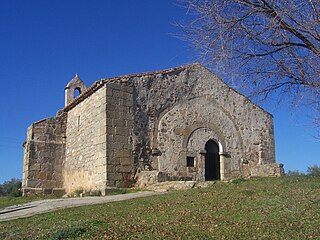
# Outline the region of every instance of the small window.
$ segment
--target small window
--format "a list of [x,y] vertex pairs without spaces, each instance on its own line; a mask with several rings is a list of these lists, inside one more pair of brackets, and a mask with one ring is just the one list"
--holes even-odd
[[77,127],[80,128],[81,124],[81,120],[80,116],[78,116],[77,121]]
[[187,156],[187,167],[194,167],[194,157]]

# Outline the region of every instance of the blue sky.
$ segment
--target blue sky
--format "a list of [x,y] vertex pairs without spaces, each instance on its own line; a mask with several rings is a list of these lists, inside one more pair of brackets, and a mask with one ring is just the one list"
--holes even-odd
[[[88,86],[102,78],[147,71],[159,70],[183,65],[194,62],[196,58],[185,42],[171,36],[179,30],[171,23],[186,18],[185,10],[180,8],[172,0],[119,0],[115,1],[107,0],[103,1],[65,0],[46,1],[40,0],[13,0],[0,2],[0,79],[1,86],[0,103],[0,183],[13,177],[22,178],[22,171],[23,151],[22,144],[26,137],[26,129],[33,122],[53,115],[64,106],[64,87],[76,72]],[[292,113],[285,104],[276,106],[266,103],[263,107],[274,115],[277,161],[285,164],[286,170],[296,170],[305,171],[309,165],[319,164],[320,148],[320,142],[311,136],[316,134],[303,109]]]

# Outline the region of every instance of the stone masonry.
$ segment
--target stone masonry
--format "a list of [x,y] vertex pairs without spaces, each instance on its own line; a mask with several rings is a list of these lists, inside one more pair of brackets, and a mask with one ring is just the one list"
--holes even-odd
[[[104,195],[108,189],[116,187],[143,186],[160,181],[177,180],[192,180],[196,181],[215,180],[225,180],[239,177],[283,175],[282,165],[275,162],[273,116],[227,85],[208,70],[198,63],[177,68],[154,72],[129,75],[99,80],[88,89],[78,75],[69,82],[65,90],[65,107],[57,113],[56,117],[42,120],[32,124],[28,129],[24,150],[23,195],[31,194],[70,193],[77,191],[89,192],[98,190]],[[74,97],[75,91],[79,92],[80,96]]]

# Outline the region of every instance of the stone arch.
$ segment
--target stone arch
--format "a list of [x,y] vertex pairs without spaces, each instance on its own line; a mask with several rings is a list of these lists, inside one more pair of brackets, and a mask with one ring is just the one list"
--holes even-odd
[[[218,145],[220,154],[221,153],[223,153],[225,148],[225,140],[223,136],[220,131],[217,131],[217,129],[210,127],[204,126],[202,127],[198,127],[193,130],[190,135],[185,137],[183,145],[183,148],[190,148],[192,143],[191,142],[193,137],[196,133],[200,131],[204,131],[208,133],[207,136],[202,136],[201,141],[197,141],[198,150],[204,150],[204,147],[203,147],[207,141],[212,140]],[[186,140],[188,141],[185,142],[185,139]]]
[[[241,172],[241,159],[243,156],[243,142],[239,131],[235,124],[235,120],[230,118],[230,114],[206,97],[199,97],[177,104],[163,114],[158,123],[157,136],[157,147],[160,151],[161,155],[157,157],[158,167],[160,171],[168,172],[173,175],[181,174],[186,172],[185,167],[186,158],[189,150],[188,143],[193,133],[200,129],[209,129],[215,134],[206,140],[215,139],[218,143],[220,156],[226,160],[222,163],[225,164],[222,176],[225,178],[233,177]],[[192,176],[199,179],[201,175],[201,169],[197,169],[198,172]],[[198,152],[194,151],[194,156],[200,158],[199,148]],[[201,149],[204,150],[204,143]]]
[[[188,139],[186,147],[187,152],[187,156],[190,155],[195,156],[195,159],[198,169],[196,180],[214,180],[225,179],[224,173],[228,171],[225,167],[224,160],[225,162],[224,153],[224,145],[225,145],[223,136],[219,133],[215,132],[212,128],[203,127],[199,127],[194,130],[187,139]],[[215,177],[211,179],[211,178],[207,176],[208,172],[207,159],[208,161],[208,153],[205,148],[206,144],[210,141],[213,141],[217,145],[218,149],[217,156],[215,157],[219,163],[219,177]]]
[[[153,135],[154,137],[152,141],[153,146],[159,145],[158,144],[158,138],[157,136],[159,132],[160,121],[172,110],[186,103],[186,102],[199,101],[199,100],[204,102],[206,101],[210,103],[210,105],[214,106],[223,112],[227,118],[227,119],[231,121],[233,126],[236,130],[237,136],[240,142],[241,146],[241,150],[244,151],[244,147],[243,139],[240,132],[239,128],[236,123],[236,119],[234,119],[230,113],[225,108],[221,106],[217,100],[211,95],[210,94],[206,94],[204,95],[196,95],[188,98],[187,101],[181,102],[178,101],[177,103],[171,106],[164,109],[160,112],[157,114],[157,118],[155,119],[155,123],[153,131]],[[211,123],[207,123],[197,122],[193,124],[191,132],[195,130],[197,127],[201,127],[202,126],[211,128],[219,132],[219,128]],[[186,145],[186,141],[184,141],[184,146]],[[223,136],[222,133],[221,136]]]
[[[187,148],[189,140],[194,132],[199,129],[204,128],[212,130],[216,135],[214,136],[217,136],[217,139],[215,139],[211,138],[215,141],[216,141],[219,146],[219,148],[220,152],[224,152],[225,140],[225,139],[222,132],[220,131],[218,127],[211,123],[207,123],[197,122],[196,123],[186,130],[186,134],[184,136],[182,147],[185,148]],[[218,139],[220,140],[217,140]]]

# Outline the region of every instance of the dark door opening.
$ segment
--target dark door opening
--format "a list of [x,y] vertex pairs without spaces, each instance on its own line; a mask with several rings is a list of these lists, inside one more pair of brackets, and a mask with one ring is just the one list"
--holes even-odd
[[219,180],[220,178],[220,165],[219,148],[218,144],[212,140],[208,140],[205,146],[206,153],[205,156],[205,180],[208,181],[215,180]]

